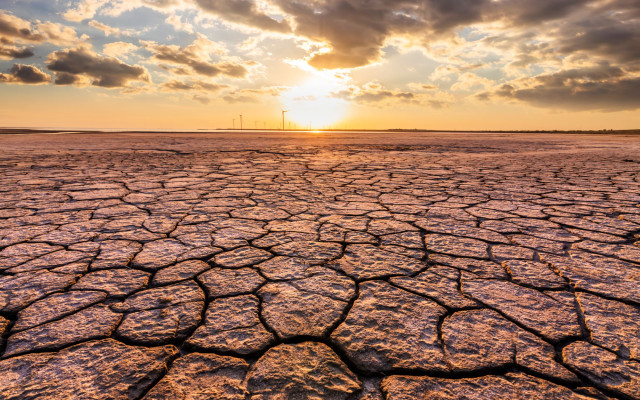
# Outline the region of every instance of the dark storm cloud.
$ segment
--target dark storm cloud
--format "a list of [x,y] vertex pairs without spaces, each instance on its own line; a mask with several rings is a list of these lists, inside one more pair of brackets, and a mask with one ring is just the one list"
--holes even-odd
[[157,61],[188,67],[189,68],[179,67],[175,68],[165,67],[164,68],[178,75],[200,75],[210,77],[224,76],[234,78],[245,78],[250,73],[248,68],[256,64],[253,62],[245,62],[244,64],[230,61],[212,62],[208,60],[208,45],[214,44],[200,36],[194,43],[186,47],[181,47],[173,45],[162,45],[154,42],[144,41],[141,42],[146,49],[153,53],[153,59]]
[[248,0],[229,0],[225,1],[215,0],[196,0],[196,3],[204,10],[216,15],[225,20],[232,22],[254,27],[263,30],[275,32],[286,33],[292,30],[286,21],[278,21],[259,10],[254,1]]
[[131,82],[135,81],[150,82],[148,71],[144,68],[139,66],[133,66],[126,64],[115,58],[100,56],[85,48],[77,48],[52,53],[47,60],[47,68],[56,74],[56,84],[61,85],[72,84],[82,82],[85,78],[91,80],[92,85],[109,88],[126,87]]
[[46,84],[51,82],[51,76],[41,71],[36,66],[18,64],[14,64],[7,74],[0,73],[0,82],[5,83],[30,84]]
[[483,100],[492,97],[499,97],[522,101],[538,107],[549,108],[558,108],[572,110],[594,110],[609,111],[632,110],[640,108],[640,78],[630,76],[620,68],[604,64],[597,67],[570,70],[523,79],[504,85],[489,93],[482,93],[478,97]]

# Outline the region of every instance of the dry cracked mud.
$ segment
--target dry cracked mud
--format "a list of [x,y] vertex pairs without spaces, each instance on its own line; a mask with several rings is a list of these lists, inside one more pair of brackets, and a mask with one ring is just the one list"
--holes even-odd
[[344,399],[348,400],[413,399],[640,399],[640,136],[606,135],[379,133],[230,133],[172,134],[113,133],[0,136],[0,399]]

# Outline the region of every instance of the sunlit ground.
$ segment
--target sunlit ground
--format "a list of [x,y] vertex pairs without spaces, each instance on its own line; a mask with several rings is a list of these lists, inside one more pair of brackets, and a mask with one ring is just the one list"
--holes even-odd
[[333,94],[345,89],[339,80],[328,77],[317,76],[307,81],[301,85],[293,88],[282,94],[281,99],[281,103],[284,110],[287,111],[285,128],[304,129],[316,129],[331,128],[345,118],[348,112],[349,104],[346,100],[333,97]]

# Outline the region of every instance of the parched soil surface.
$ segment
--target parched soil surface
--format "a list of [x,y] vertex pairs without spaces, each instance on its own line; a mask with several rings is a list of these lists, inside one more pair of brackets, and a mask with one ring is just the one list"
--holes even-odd
[[155,134],[0,135],[0,399],[455,399],[464,400],[640,399],[640,136],[604,135],[377,133],[240,133]]

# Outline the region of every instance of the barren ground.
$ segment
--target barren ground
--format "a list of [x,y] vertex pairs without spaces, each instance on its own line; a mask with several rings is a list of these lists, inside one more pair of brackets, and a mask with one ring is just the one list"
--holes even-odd
[[522,399],[640,399],[640,135],[605,135],[377,133],[205,133],[201,134],[118,134],[0,135],[0,399]]

